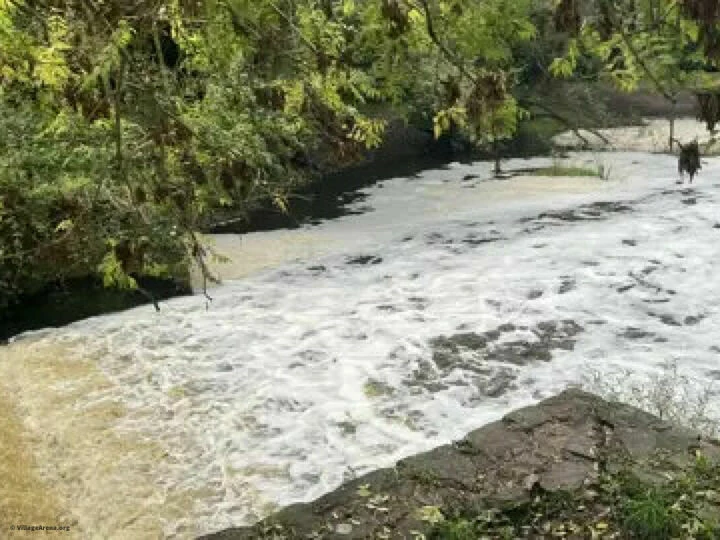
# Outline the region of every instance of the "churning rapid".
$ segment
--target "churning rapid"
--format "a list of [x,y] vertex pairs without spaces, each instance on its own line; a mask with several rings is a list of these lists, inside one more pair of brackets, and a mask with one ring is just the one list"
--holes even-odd
[[[719,378],[720,273],[720,159],[710,158],[693,186],[676,186],[676,157],[643,153],[573,154],[572,162],[610,169],[610,179],[530,177],[490,180],[490,164],[454,165],[409,178],[392,179],[365,190],[364,212],[296,231],[250,235],[245,264],[241,243],[233,264],[223,270],[227,279],[246,276],[213,290],[209,309],[200,295],[165,302],[160,313],[147,306],[26,335],[0,350],[0,385],[21,421],[41,479],[56,500],[52,502],[74,520],[73,533],[80,537],[114,538],[187,537],[257,520],[279,505],[314,498],[353,476],[454,439],[518,406],[532,403],[580,380],[588,364],[600,371],[624,367],[651,373],[667,360],[676,360],[685,371],[700,378]],[[549,165],[549,159],[510,160],[508,170]],[[261,258],[263,234],[268,240],[266,250],[276,254],[271,267]],[[220,249],[230,246],[231,237],[219,238]]]

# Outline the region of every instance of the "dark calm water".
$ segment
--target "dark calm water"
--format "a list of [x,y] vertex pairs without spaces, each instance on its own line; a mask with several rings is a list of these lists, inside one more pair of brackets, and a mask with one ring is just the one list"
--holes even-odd
[[[15,306],[0,312],[0,343],[21,332],[49,327],[62,326],[81,319],[127,309],[149,303],[149,299],[138,291],[124,291],[104,288],[100,280],[89,278],[70,280],[63,284],[54,284],[35,294],[23,297]],[[188,287],[171,281],[152,278],[140,279],[141,286],[150,291],[159,300],[192,293]]]

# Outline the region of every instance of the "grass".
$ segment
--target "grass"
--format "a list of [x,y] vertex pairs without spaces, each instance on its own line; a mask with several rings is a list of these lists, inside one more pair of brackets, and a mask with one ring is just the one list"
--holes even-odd
[[601,171],[587,167],[573,166],[565,166],[557,164],[553,164],[552,166],[538,169],[532,172],[532,175],[537,176],[545,176],[560,177],[564,176],[571,177],[601,177]]
[[437,524],[428,538],[435,540],[506,539],[527,538],[585,538],[657,540],[670,540],[676,538],[707,540],[720,538],[720,464],[712,464],[701,455],[692,464],[662,485],[653,485],[643,482],[627,471],[612,475],[602,474],[599,485],[583,494],[555,493],[540,493],[529,503],[508,508],[491,510],[473,515],[462,515],[448,518]]

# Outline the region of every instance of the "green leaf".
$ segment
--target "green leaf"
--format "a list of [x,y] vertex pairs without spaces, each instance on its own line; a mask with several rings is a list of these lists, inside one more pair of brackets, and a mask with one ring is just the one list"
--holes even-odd
[[72,219],[65,219],[58,223],[55,228],[55,232],[63,232],[71,230],[74,226],[74,223]]

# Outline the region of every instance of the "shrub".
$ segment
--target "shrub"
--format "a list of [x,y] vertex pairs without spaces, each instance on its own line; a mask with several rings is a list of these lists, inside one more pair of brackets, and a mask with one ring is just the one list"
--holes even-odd
[[662,364],[660,372],[653,374],[643,374],[626,369],[606,370],[601,371],[589,366],[581,384],[585,390],[599,395],[607,400],[624,402],[646,411],[670,422],[697,430],[710,437],[720,437],[720,411],[717,407],[718,401],[718,391],[717,384],[713,382],[704,382],[682,372],[676,360]]

